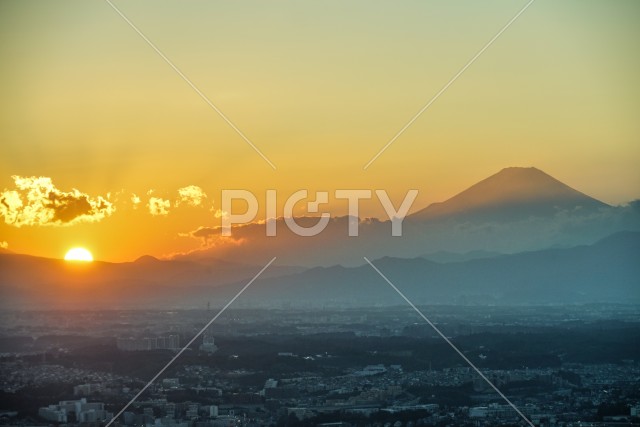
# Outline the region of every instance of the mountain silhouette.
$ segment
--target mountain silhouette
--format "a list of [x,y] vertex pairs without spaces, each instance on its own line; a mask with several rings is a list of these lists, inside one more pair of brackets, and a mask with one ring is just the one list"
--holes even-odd
[[[383,257],[372,262],[416,304],[515,305],[596,303],[640,303],[640,266],[636,259],[640,249],[640,232],[621,232],[603,239],[594,244],[562,249],[550,249],[457,262],[439,263],[420,258]],[[184,261],[146,260],[158,265],[140,267],[140,263],[108,263],[70,264],[65,261],[19,255],[0,255],[0,306],[13,309],[98,308],[203,308],[207,301],[222,307],[259,270],[259,266],[228,271]],[[236,305],[248,307],[365,307],[403,305],[403,301],[368,264],[355,267],[318,267],[299,272],[284,266],[271,266],[239,299]]]
[[426,220],[439,218],[466,217],[501,219],[531,216],[543,216],[552,215],[560,211],[593,210],[608,207],[608,205],[574,189],[536,168],[509,167],[479,182],[446,201],[432,204],[426,208],[414,213],[411,218],[421,220]]
[[[181,260],[163,260],[150,256],[143,256],[132,262],[114,263],[99,261],[87,263],[69,262],[63,260],[8,253],[0,255],[0,306],[29,308],[33,307],[68,308],[90,307],[113,308],[138,306],[153,307],[179,305],[184,292],[198,294],[223,285],[247,280],[260,270],[261,266],[231,263],[212,259],[207,263],[192,262]],[[303,271],[300,267],[275,265],[263,273],[266,278]]]
[[[637,233],[599,242],[598,250],[584,249],[601,239],[621,231],[640,231],[640,202],[624,206],[610,206],[575,190],[536,168],[506,168],[442,203],[434,203],[404,220],[403,237],[391,237],[390,221],[361,219],[359,237],[348,237],[349,217],[333,217],[325,231],[314,237],[301,237],[288,230],[282,218],[278,219],[278,237],[266,237],[264,223],[254,223],[233,229],[233,244],[220,243],[170,260],[144,256],[130,263],[93,262],[85,265],[10,253],[0,253],[0,306],[77,306],[85,303],[115,306],[168,306],[203,302],[202,295],[211,295],[222,300],[229,297],[228,286],[249,279],[273,256],[286,265],[271,266],[260,279],[276,278],[266,287],[272,290],[264,295],[266,302],[273,301],[272,294],[285,295],[300,301],[308,297],[311,302],[339,303],[352,292],[350,303],[357,304],[359,299],[377,295],[358,288],[358,284],[367,285],[374,279],[368,266],[362,267],[363,256],[391,263],[390,272],[418,289],[426,278],[431,300],[447,301],[467,295],[501,302],[532,301],[542,295],[540,286],[546,286],[544,295],[553,295],[563,301],[606,301],[618,283],[630,295],[637,294],[637,275],[633,276],[629,256],[639,253]],[[317,218],[296,218],[300,224],[315,225]],[[618,290],[613,301],[624,301],[624,292]],[[248,295],[260,293],[264,286],[255,286]],[[590,252],[597,253],[592,257],[568,256]],[[308,269],[312,269],[289,280],[288,276]],[[565,286],[569,287],[566,293],[558,294]],[[367,271],[353,270],[359,265]],[[443,264],[426,259],[450,262]]]
[[[640,266],[635,258],[640,251],[640,232],[621,232],[600,240],[594,244],[563,249],[548,249],[452,263],[439,263],[421,258],[401,258],[385,257],[373,261],[383,274],[416,304],[462,304],[481,305],[490,304],[509,305],[599,303],[640,303]],[[324,307],[385,306],[403,304],[402,300],[368,264],[355,267],[338,266],[310,269],[304,272],[275,279],[266,279],[257,284],[247,296],[253,304],[276,307],[287,302],[292,305]]]
[[[385,219],[360,219],[358,238],[348,237],[348,227],[350,220],[347,216],[333,217],[324,231],[315,237],[301,237],[290,231],[282,217],[276,219],[278,238],[267,237],[264,222],[257,222],[233,228],[233,241],[215,240],[217,231],[213,228],[202,249],[183,255],[180,259],[199,262],[214,258],[231,262],[239,260],[256,265],[263,263],[267,255],[276,256],[291,265],[308,267],[340,265],[349,266],[359,265],[364,255],[374,259],[387,256],[409,258],[441,253],[470,254],[465,257],[457,256],[457,261],[485,256],[480,254],[493,253],[506,254],[554,247],[570,247],[589,244],[616,232],[626,230],[640,230],[640,209],[632,206],[610,206],[576,190],[536,168],[511,167],[502,170],[443,202],[433,204],[409,216],[403,221],[403,237],[391,237],[391,222]],[[316,217],[297,217],[295,221],[307,227],[317,223]]]

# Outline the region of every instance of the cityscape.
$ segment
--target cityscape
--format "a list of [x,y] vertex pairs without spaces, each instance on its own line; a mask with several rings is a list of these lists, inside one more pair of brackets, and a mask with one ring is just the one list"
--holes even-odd
[[[403,306],[388,309],[322,310],[318,311],[230,309],[114,420],[114,425],[131,426],[147,425],[192,427],[223,426],[365,425],[378,426],[524,426],[518,414],[428,326]],[[640,369],[638,349],[640,312],[637,307],[616,304],[566,307],[424,307],[437,320],[437,325],[536,426],[588,426],[635,425],[640,407]],[[146,385],[148,380],[207,322],[214,309],[169,312],[161,311],[3,313],[0,367],[3,405],[15,408],[2,411],[2,425],[21,426],[57,424],[71,426],[105,425]],[[77,331],[70,319],[84,319]],[[92,335],[81,334],[86,327],[92,330]]]

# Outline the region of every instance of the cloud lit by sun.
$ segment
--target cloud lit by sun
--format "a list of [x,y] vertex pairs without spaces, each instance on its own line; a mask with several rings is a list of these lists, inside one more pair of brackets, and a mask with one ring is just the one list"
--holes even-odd
[[88,250],[84,248],[77,247],[69,250],[66,254],[64,258],[67,261],[76,261],[89,262],[93,261],[93,256]]
[[16,189],[4,189],[0,194],[0,216],[4,218],[5,223],[16,227],[29,226],[62,226],[71,225],[83,222],[98,222],[111,215],[115,212],[115,206],[105,197],[99,196],[93,197],[76,189],[69,191],[63,191],[56,187],[50,177],[40,176],[20,176],[14,175],[12,178]]

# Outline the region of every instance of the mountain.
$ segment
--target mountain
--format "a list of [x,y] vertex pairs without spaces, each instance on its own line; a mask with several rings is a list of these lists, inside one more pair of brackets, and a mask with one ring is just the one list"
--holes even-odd
[[[550,249],[443,264],[420,258],[399,258],[385,257],[372,262],[416,304],[506,305],[600,303],[640,303],[640,264],[636,261],[640,250],[640,232],[625,232],[612,235],[591,245],[562,249]],[[114,264],[97,262],[82,264],[18,255],[2,255],[0,259],[0,304],[5,308],[17,309],[158,308],[202,308],[209,300],[213,306],[223,306],[259,270],[259,266],[249,266],[225,275],[213,265],[209,271],[200,265],[174,261],[164,261],[146,257],[133,263]],[[393,290],[367,263],[356,267],[318,267],[299,272],[287,267],[272,266],[242,294],[234,307],[352,307],[402,305],[403,301]]]
[[[108,308],[168,306],[180,305],[184,291],[191,292],[198,289],[207,290],[239,281],[248,280],[260,270],[261,266],[234,263],[210,259],[208,263],[179,260],[162,260],[149,256],[140,257],[135,262],[111,263],[98,261],[82,263],[17,254],[0,254],[0,306],[7,308],[28,307],[53,308],[80,308],[95,307]],[[274,265],[264,272],[264,277],[273,277],[304,271],[301,267],[278,266]],[[201,300],[200,305],[207,303]]]
[[[442,264],[420,258],[407,259],[386,257],[372,262],[416,304],[567,304],[601,302],[624,303],[640,303],[640,264],[636,261],[640,250],[640,232],[622,232],[605,238],[592,245],[563,249],[552,249]],[[369,265],[349,268],[337,266],[311,269],[299,274],[272,279],[260,280],[244,298],[245,302],[258,305],[277,306],[288,304],[292,306],[373,306],[396,305],[404,303],[393,290]]]
[[[391,237],[391,222],[372,219],[360,219],[360,237],[348,237],[349,217],[331,218],[328,228],[316,237],[301,237],[289,231],[282,218],[277,219],[278,237],[266,237],[264,224],[254,223],[233,229],[233,237],[215,241],[216,229],[210,229],[214,245],[210,248],[167,260],[144,256],[131,263],[97,263],[81,264],[0,252],[0,307],[72,308],[93,307],[161,307],[201,306],[208,301],[226,301],[238,286],[250,278],[274,255],[289,266],[271,266],[261,278],[260,285],[252,286],[238,303],[277,305],[289,303],[343,305],[388,304],[389,294],[380,294],[379,279],[368,265],[362,266],[363,256],[379,260],[380,268],[389,266],[389,277],[405,284],[421,303],[466,301],[487,303],[608,301],[636,301],[638,274],[630,257],[638,257],[637,233],[613,234],[623,230],[640,232],[640,201],[619,207],[609,206],[577,191],[535,168],[506,168],[442,203],[434,204],[405,219],[402,237]],[[300,224],[311,226],[317,222],[317,217],[296,218]],[[417,258],[425,254],[437,254],[431,259]],[[435,261],[456,261],[443,264]]]
[[442,263],[460,262],[467,261],[474,259],[489,258],[497,257],[503,255],[502,253],[490,251],[477,250],[463,253],[459,253],[446,251],[439,251],[427,254],[421,255],[421,257],[431,261]]
[[562,211],[575,211],[579,210],[592,211],[609,206],[568,186],[540,170],[536,168],[509,167],[479,182],[453,197],[443,202],[433,204],[411,215],[412,219],[426,220],[439,218],[472,217],[476,220],[481,217],[487,219],[502,219],[532,216],[550,216]]
[[[181,256],[180,260],[197,261],[211,257],[231,261],[240,259],[256,265],[264,261],[266,256],[276,256],[291,265],[301,265],[307,267],[340,265],[353,266],[360,264],[363,256],[378,258],[386,256],[410,258],[438,252],[469,253],[514,253],[553,247],[570,247],[589,244],[616,232],[625,230],[640,231],[640,204],[625,206],[610,206],[575,190],[536,168],[505,168],[446,201],[433,204],[405,218],[402,237],[392,237],[390,220],[360,219],[358,238],[348,237],[348,226],[354,219],[345,217],[332,217],[326,229],[314,237],[297,236],[289,230],[283,218],[276,219],[278,238],[267,237],[264,223],[254,223],[233,228],[233,238],[218,239],[219,231],[215,227],[207,228],[207,236],[202,240],[207,247],[193,253]],[[316,224],[319,219],[312,217],[297,217],[296,221],[306,227]],[[458,260],[474,258],[470,256]]]

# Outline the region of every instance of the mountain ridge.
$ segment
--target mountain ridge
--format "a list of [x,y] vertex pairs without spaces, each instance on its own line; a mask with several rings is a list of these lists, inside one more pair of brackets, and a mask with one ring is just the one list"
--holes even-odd
[[[640,266],[634,258],[640,251],[640,232],[631,231],[615,233],[591,245],[583,245],[565,249],[554,248],[444,264],[418,257],[412,258],[381,257],[372,263],[416,304],[453,304],[462,302],[477,304],[567,304],[597,302],[640,303]],[[388,298],[395,297],[382,278],[367,263],[356,267],[311,269],[296,275],[282,277],[278,283],[270,279],[262,282],[253,303],[268,301],[271,294],[274,306],[282,302],[281,296],[292,303],[321,305],[340,302],[345,306],[371,305],[376,306],[388,304]]]
[[[412,258],[382,257],[372,262],[416,304],[568,304],[597,302],[640,303],[640,267],[635,259],[640,250],[640,232],[619,232],[591,244],[565,249],[555,248],[444,264],[417,257]],[[111,308],[139,307],[152,308],[191,308],[201,306],[206,300],[222,306],[258,271],[245,271],[216,283],[215,272],[198,270],[187,274],[181,269],[189,264],[181,263],[173,270],[159,270],[147,277],[148,270],[138,270],[133,263],[114,264],[123,268],[124,276],[109,270],[115,266],[99,262],[89,265],[77,265],[58,260],[17,255],[0,255],[0,305],[10,308],[39,309],[74,309],[90,307]],[[394,292],[370,266],[362,261],[358,267],[333,266],[313,268],[299,272],[283,270],[267,271],[238,299],[238,305],[248,307],[338,307],[381,306],[402,303]],[[33,270],[48,278],[55,269],[67,270],[61,280],[43,281],[32,275]],[[92,270],[106,273],[100,282],[89,280]],[[167,267],[174,268],[173,261],[165,261]]]
[[[590,243],[617,231],[626,230],[640,230],[640,210],[631,206],[611,206],[572,188],[537,168],[509,167],[502,170],[472,185],[465,190],[442,202],[432,204],[407,216],[402,223],[403,237],[391,237],[391,221],[361,219],[359,223],[359,237],[348,237],[349,217],[332,217],[326,228],[317,236],[301,237],[290,231],[281,217],[276,220],[278,233],[277,238],[267,237],[264,223],[256,222],[232,229],[233,239],[243,244],[216,244],[216,230],[212,228],[209,240],[204,241],[205,246],[181,257],[190,260],[212,257],[229,261],[241,260],[255,264],[264,263],[265,253],[285,260],[290,264],[308,267],[339,265],[354,266],[362,262],[361,253],[374,258],[389,255],[407,258],[442,251],[464,254],[472,251],[490,253],[513,253],[556,246],[568,247]],[[304,226],[314,225],[318,218],[305,217],[307,222],[300,220]],[[466,258],[477,257],[470,253]]]

